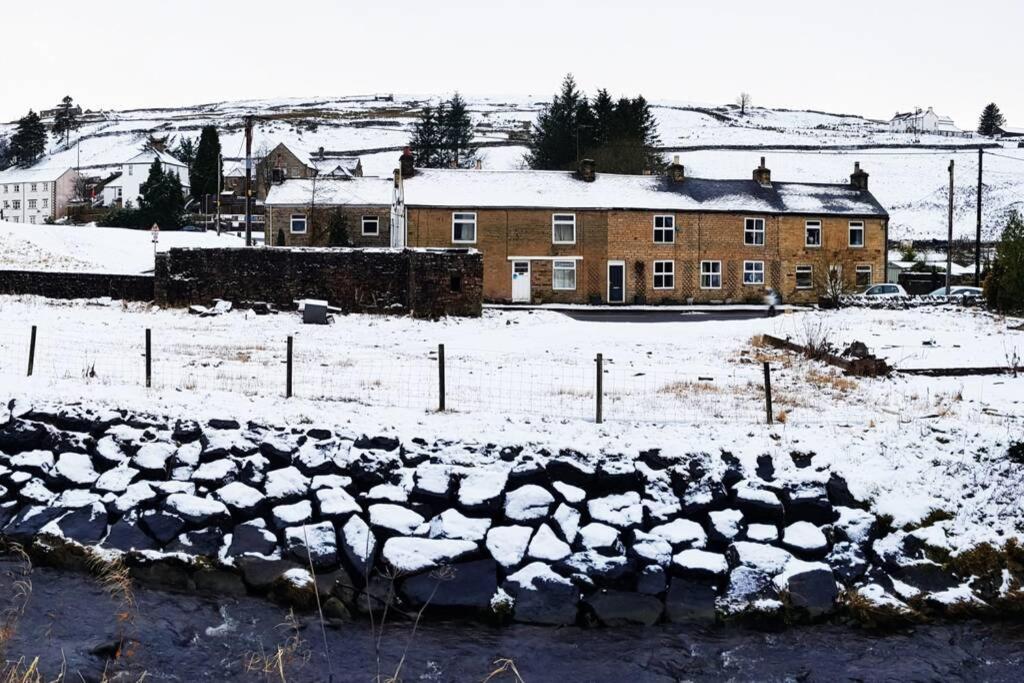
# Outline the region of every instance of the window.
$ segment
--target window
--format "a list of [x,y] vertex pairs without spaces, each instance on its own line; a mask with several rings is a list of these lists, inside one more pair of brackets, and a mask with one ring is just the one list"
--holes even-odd
[[36,209],[37,207],[37,200],[35,199],[31,199],[27,200],[27,208],[30,209]]
[[744,224],[744,244],[754,246],[763,246],[765,242],[765,221],[761,218],[746,218]]
[[553,263],[553,290],[576,290],[576,262],[571,260],[567,261],[554,260]]
[[668,260],[658,260],[653,262],[653,285],[655,290],[669,290],[674,289],[674,261]]
[[275,184],[281,183],[285,178],[285,169],[281,168],[273,168],[271,171],[271,182]]
[[379,235],[379,217],[375,216],[363,216],[361,221],[362,231],[362,235],[367,236],[375,236]]
[[452,242],[472,243],[476,242],[477,217],[476,213],[459,213],[457,212],[452,214]]
[[872,276],[872,265],[857,265],[855,273],[855,282],[857,288],[871,286]]
[[811,289],[813,286],[813,271],[812,266],[806,265],[804,266],[796,266],[796,289]]
[[49,200],[45,198],[41,200],[42,202],[42,208],[46,209],[47,207],[48,209]]
[[21,201],[19,200],[13,200],[12,204],[12,208],[15,210],[20,210],[21,206]]
[[3,187],[3,191],[4,193],[8,193],[8,185],[4,184]]
[[659,215],[654,217],[654,243],[659,244],[669,244],[674,243],[675,230],[674,219],[674,215]]
[[29,217],[29,221],[31,224],[35,224],[36,222],[36,216],[34,215],[30,216]]
[[765,281],[764,276],[764,261],[744,261],[743,282],[744,285],[763,285]]
[[553,214],[552,219],[552,242],[555,244],[574,244],[576,241],[576,218],[575,214]]
[[18,184],[14,184],[13,186],[13,190],[15,193],[20,192],[20,185]]
[[821,221],[806,221],[805,226],[805,247],[821,247]]
[[701,289],[721,289],[721,261],[701,261],[701,276],[700,285]]
[[48,183],[44,182],[45,183],[41,183],[40,189],[45,192],[46,191],[48,190]]
[[864,222],[849,222],[849,247],[864,247]]
[[307,218],[305,214],[292,214],[290,218],[290,231],[294,234],[302,234],[307,232]]
[[133,165],[128,164],[128,174],[129,176],[133,175]]

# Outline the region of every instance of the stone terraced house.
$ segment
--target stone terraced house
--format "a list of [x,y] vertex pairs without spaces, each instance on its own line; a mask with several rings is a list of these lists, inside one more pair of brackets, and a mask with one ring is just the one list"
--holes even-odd
[[267,244],[328,245],[324,219],[332,210],[347,214],[349,245],[360,246],[475,248],[484,254],[484,298],[496,302],[547,303],[677,303],[762,302],[767,289],[778,291],[786,302],[813,301],[822,293],[829,279],[841,278],[847,290],[863,289],[886,278],[888,214],[868,190],[868,175],[856,164],[848,184],[774,182],[763,158],[749,180],[690,178],[677,159],[662,176],[599,174],[592,161],[584,160],[577,172],[417,169],[407,152],[393,178],[320,179],[317,191],[310,180],[287,180],[268,194]]

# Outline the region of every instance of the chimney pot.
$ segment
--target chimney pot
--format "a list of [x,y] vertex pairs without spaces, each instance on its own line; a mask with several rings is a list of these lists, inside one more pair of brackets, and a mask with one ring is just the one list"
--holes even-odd
[[582,159],[579,164],[578,177],[585,182],[594,182],[596,179],[596,164],[594,160],[590,159]]
[[683,165],[677,162],[679,158],[677,155],[674,159],[674,163],[670,164],[667,170],[669,179],[673,183],[682,183],[685,179],[685,169]]
[[400,158],[400,172],[403,178],[409,178],[415,175],[414,160],[410,147],[405,147]]
[[850,178],[851,185],[856,189],[863,191],[868,191],[868,186],[869,174],[861,169],[859,162],[855,162],[854,171],[851,175]]
[[753,172],[753,180],[762,186],[767,187],[771,185],[771,171],[766,166],[765,161],[765,157],[761,157],[759,166]]

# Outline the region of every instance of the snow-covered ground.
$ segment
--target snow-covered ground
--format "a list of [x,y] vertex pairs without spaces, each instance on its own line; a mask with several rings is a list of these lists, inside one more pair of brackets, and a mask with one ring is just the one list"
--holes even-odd
[[[768,156],[774,179],[811,182],[846,181],[856,159],[871,173],[871,189],[892,214],[891,238],[943,238],[946,232],[946,169],[950,158],[957,159],[957,235],[973,235],[976,157],[968,148],[980,139],[889,133],[886,123],[851,115],[755,108],[742,117],[735,108],[656,99],[653,105],[664,147],[701,147],[758,146],[767,148],[743,151],[722,149],[679,152],[691,175],[711,177],[748,177],[761,155]],[[149,136],[196,137],[202,125],[218,125],[225,157],[236,158],[244,155],[243,116],[257,113],[254,149],[256,155],[280,142],[305,152],[325,151],[361,154],[367,175],[388,175],[397,166],[397,149],[407,144],[418,110],[437,97],[426,95],[400,95],[390,99],[372,96],[292,98],[214,103],[181,108],[99,112],[86,115],[83,126],[66,147],[52,142],[42,165],[81,168],[91,174],[104,175],[138,152]],[[1024,150],[1008,145],[986,158],[985,194],[986,236],[999,234],[1009,209],[1024,209]],[[467,97],[478,141],[502,144],[523,134],[547,97]],[[485,168],[502,169],[520,168],[525,148],[514,144],[482,149]],[[773,146],[810,146],[812,150],[771,150]],[[936,145],[965,147],[963,152],[935,150]],[[14,124],[0,124],[0,137],[12,133]],[[835,147],[872,147],[842,153]]]
[[[152,271],[154,267],[154,246],[150,231],[88,226],[34,225],[0,222],[0,268],[11,269],[116,273],[121,274],[138,274]],[[244,239],[227,233],[218,236],[215,232],[198,233],[175,231],[164,231],[159,234],[156,251],[165,251],[171,248],[230,247],[244,246]]]

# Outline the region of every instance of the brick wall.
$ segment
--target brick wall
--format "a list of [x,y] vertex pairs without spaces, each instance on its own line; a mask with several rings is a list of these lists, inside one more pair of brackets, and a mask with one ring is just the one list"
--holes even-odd
[[[344,216],[349,246],[360,247],[390,247],[390,207],[374,206],[312,207],[306,206],[275,206],[266,208],[265,237],[267,245],[280,246],[279,242],[283,240],[283,246],[342,246],[330,244],[329,225],[334,215]],[[302,215],[307,217],[306,233],[292,233],[291,228],[291,215]],[[363,217],[373,217],[377,219],[378,234],[363,234]]]
[[12,270],[0,270],[0,294],[11,295],[35,295],[60,299],[94,298],[109,297],[115,299],[135,301],[151,301],[154,295],[154,276],[93,273],[59,272]]
[[157,257],[155,298],[158,303],[171,306],[206,305],[218,298],[239,302],[265,301],[284,307],[299,299],[323,299],[347,312],[384,313],[410,313],[418,317],[434,318],[442,315],[479,316],[482,310],[483,261],[479,252],[468,250],[318,249],[305,248],[238,249],[174,249]]

